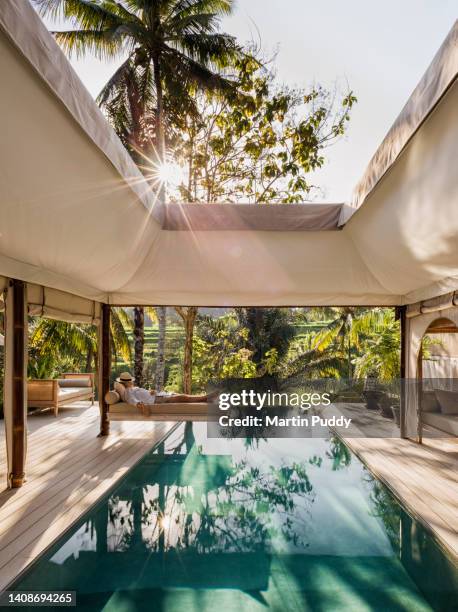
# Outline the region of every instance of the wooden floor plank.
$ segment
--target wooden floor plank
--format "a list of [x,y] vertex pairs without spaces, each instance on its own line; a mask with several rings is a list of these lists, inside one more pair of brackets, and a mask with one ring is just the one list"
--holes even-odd
[[[91,407],[87,401],[60,410],[57,419],[51,412],[28,416],[28,433],[27,482],[21,489],[0,491],[0,590],[4,588],[108,490],[165,435],[175,427],[177,423],[160,422],[142,423],[112,423],[110,437],[97,438],[99,423],[98,405]],[[3,430],[0,435],[0,473],[6,478],[6,456],[4,434]]]

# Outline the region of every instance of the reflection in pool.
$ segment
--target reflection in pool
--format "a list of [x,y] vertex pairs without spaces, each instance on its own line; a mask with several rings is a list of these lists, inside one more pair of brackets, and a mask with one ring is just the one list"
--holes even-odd
[[77,590],[78,609],[87,610],[236,611],[272,610],[276,611],[395,610],[453,610],[458,592],[457,569],[418,522],[413,520],[338,439],[276,439],[255,441],[207,439],[205,424],[181,424],[164,442],[145,457],[126,477],[15,584],[13,589]]

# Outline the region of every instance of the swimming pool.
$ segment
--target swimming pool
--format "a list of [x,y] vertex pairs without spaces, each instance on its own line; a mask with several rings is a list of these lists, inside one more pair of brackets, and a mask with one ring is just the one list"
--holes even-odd
[[397,611],[453,610],[458,597],[458,568],[436,545],[432,537],[402,508],[384,486],[374,478],[338,438],[318,439],[223,440],[206,438],[206,424],[188,424],[177,427],[164,442],[152,451],[13,585],[13,590],[76,590],[78,610],[134,611],[149,610],[169,612],[246,611]]

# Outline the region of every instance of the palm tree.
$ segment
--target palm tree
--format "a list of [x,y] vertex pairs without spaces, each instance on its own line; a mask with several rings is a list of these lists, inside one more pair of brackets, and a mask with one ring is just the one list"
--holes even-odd
[[[165,347],[167,324],[167,308],[162,306],[160,307],[145,307],[144,310],[151,320],[153,322],[158,325],[158,338],[156,346],[156,370],[155,375],[154,388],[159,391],[163,390],[164,385],[165,365]],[[137,326],[134,322],[134,337],[135,337]],[[142,351],[142,359],[141,363],[143,369],[143,348]],[[135,362],[137,359],[137,351],[135,351]]]
[[144,352],[144,307],[135,307],[133,310],[133,323],[134,359],[134,377],[138,386],[143,386]]
[[[34,377],[44,377],[52,375],[53,371],[59,360],[69,359],[75,362],[84,362],[85,371],[97,370],[97,328],[93,326],[44,318],[38,318],[32,328],[29,344],[30,355],[29,370]],[[131,355],[130,344],[127,332],[132,323],[130,317],[123,308],[111,308],[111,325],[110,330],[113,359],[120,355],[125,361],[129,360]]]
[[[326,325],[315,337],[314,348],[319,351],[325,351],[333,344],[342,354],[346,354],[347,366],[347,377],[350,381],[352,377],[352,351],[360,348],[362,339],[375,332],[379,331],[383,328],[385,321],[385,309],[380,308],[370,309],[359,307],[334,307],[327,310],[327,314],[331,315],[331,319]],[[313,308],[310,314],[313,318],[314,312]]]
[[140,112],[146,100],[155,99],[154,121],[156,158],[158,163],[163,163],[165,158],[165,119],[170,109],[185,103],[192,107],[192,91],[198,89],[226,92],[233,91],[235,84],[231,79],[221,73],[242,52],[233,37],[218,31],[221,16],[232,13],[234,0],[65,0],[34,0],[41,14],[70,20],[76,29],[54,32],[55,37],[67,53],[81,55],[89,51],[104,59],[128,55],[103,89],[99,98],[102,105],[108,103],[121,93],[126,91],[126,83],[135,71],[141,86],[138,100]]
[[342,370],[343,354],[338,350],[329,350],[319,351],[315,348],[299,347],[295,347],[292,355],[288,355],[285,361],[280,368],[280,373],[291,382],[296,379],[299,383],[306,379],[311,380],[322,378],[334,378],[338,379],[342,377]]
[[399,321],[395,320],[393,309],[384,309],[381,316],[380,325],[374,329],[364,341],[363,348],[360,355],[354,360],[355,368],[355,376],[358,378],[364,378],[375,374],[380,381],[390,381],[399,377],[400,373],[400,330]]
[[185,340],[183,366],[183,392],[186,394],[192,394],[192,366],[193,346],[194,328],[196,319],[198,312],[198,307],[191,306],[189,307],[175,307],[175,310],[182,320],[185,331]]
[[161,391],[164,386],[165,362],[165,348],[166,332],[167,308],[163,306],[155,308],[156,312],[158,324],[158,338],[156,356],[156,364],[155,385],[156,391]]
[[[89,51],[102,58],[109,58],[127,53],[127,57],[101,91],[98,100],[121,140],[146,176],[158,183],[158,199],[164,199],[164,185],[157,180],[152,164],[159,166],[166,161],[165,142],[165,130],[194,109],[192,90],[198,88],[223,92],[234,90],[234,83],[220,73],[231,60],[240,55],[240,50],[233,37],[217,32],[220,17],[231,12],[234,0],[126,0],[116,2],[112,0],[33,0],[42,14],[69,19],[80,28],[54,33],[57,40],[68,53],[82,54]],[[139,307],[134,310],[134,371],[139,385],[143,379],[144,309]],[[156,387],[161,389],[164,381],[165,349],[165,313],[161,311],[157,360]]]
[[248,308],[237,308],[236,312],[240,327],[248,329],[248,334],[247,341],[248,347],[252,352],[252,360],[257,366],[259,373],[262,374],[262,363],[269,351],[275,349],[278,360],[281,360],[287,352],[291,341],[296,333],[295,328],[291,321],[289,310],[282,308],[269,308],[252,307]]

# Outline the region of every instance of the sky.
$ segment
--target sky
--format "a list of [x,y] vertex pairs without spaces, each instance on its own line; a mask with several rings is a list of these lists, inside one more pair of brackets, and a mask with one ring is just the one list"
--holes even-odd
[[[237,0],[234,14],[223,20],[223,29],[236,36],[241,42],[258,41],[269,55],[276,51],[276,69],[278,81],[291,85],[306,86],[317,83],[333,89],[336,84],[344,91],[349,85],[358,99],[346,137],[326,152],[327,162],[324,168],[310,176],[312,182],[320,186],[321,190],[318,200],[339,202],[348,200],[355,185],[362,175],[370,159],[425,71],[458,16],[458,0],[345,0]],[[96,96],[116,66],[88,57],[71,62],[92,96]]]

